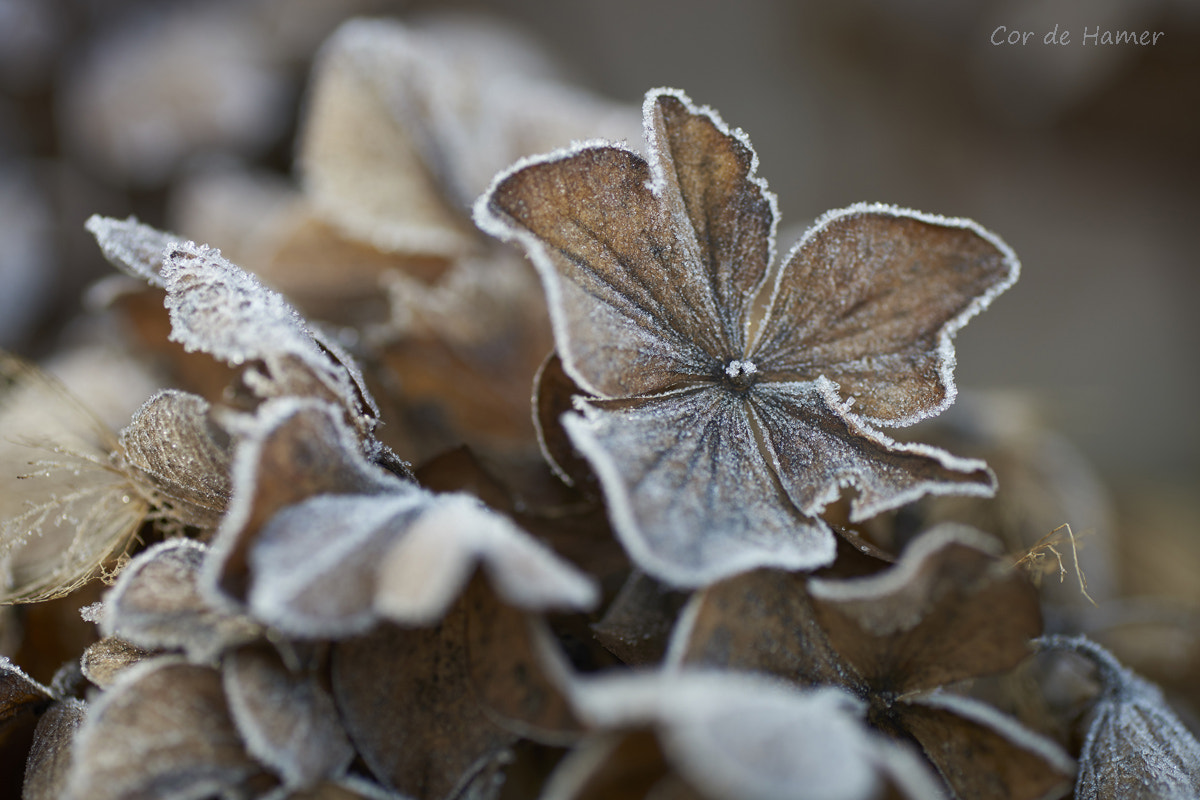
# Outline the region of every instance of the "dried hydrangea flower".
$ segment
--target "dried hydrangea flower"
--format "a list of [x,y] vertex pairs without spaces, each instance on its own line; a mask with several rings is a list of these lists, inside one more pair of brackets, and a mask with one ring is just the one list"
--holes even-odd
[[26,478],[3,495],[3,522],[0,526],[1,601],[26,602],[66,595],[106,568],[111,570],[143,522],[152,517],[169,527],[191,526],[210,530],[217,525],[228,498],[228,456],[223,443],[224,435],[208,420],[208,403],[193,395],[171,391],[158,392],[141,407],[118,435],[60,384],[34,366],[0,352],[0,377],[7,382],[0,425],[13,440],[0,443],[0,461],[12,476]]
[[[617,144],[588,144],[520,163],[500,175],[476,205],[476,221],[486,232],[523,244],[540,273],[548,297],[558,351],[567,374],[589,395],[562,423],[601,480],[619,536],[643,570],[678,585],[699,585],[760,565],[808,569],[833,560],[833,536],[816,515],[846,488],[853,488],[852,519],[860,520],[928,493],[990,494],[994,480],[982,462],[960,459],[929,446],[896,444],[871,425],[905,425],[939,412],[953,401],[954,332],[1017,279],[1018,262],[1009,247],[974,223],[878,205],[858,205],[822,216],[775,273],[771,273],[776,200],[756,173],[757,159],[745,136],[676,90],[653,90],[645,101],[649,162]],[[756,310],[772,278],[764,315]]]
[[985,704],[940,687],[1012,668],[1030,653],[1029,640],[1042,630],[1037,594],[1029,582],[997,556],[995,541],[962,526],[944,525],[915,539],[895,566],[871,576],[846,579],[805,579],[789,573],[764,569],[724,581],[699,593],[683,614],[672,639],[668,662],[769,672],[805,685],[843,686],[868,704],[867,717],[876,728],[901,738],[916,740],[957,797],[1036,800],[1066,787],[1075,767],[1060,747]]
[[86,714],[87,704],[75,698],[66,698],[50,707],[39,719],[27,760],[21,800],[60,800],[65,790],[70,768],[74,736]]
[[1121,665],[1108,651],[1084,637],[1051,636],[1040,641],[1042,650],[1063,650],[1083,656],[1095,665],[1102,688],[1088,715],[1087,731],[1079,758],[1079,769],[1074,796],[1080,800],[1176,800],[1200,797],[1200,743],[1167,705],[1160,690]]
[[909,748],[878,734],[862,723],[864,704],[844,692],[830,688],[803,690],[768,677],[700,670],[669,673],[631,673],[577,680],[570,695],[580,714],[597,732],[610,734],[581,745],[556,771],[542,796],[546,800],[564,800],[616,796],[635,798],[677,797],[710,800],[778,800],[795,797],[864,800],[883,797],[944,798],[936,778]]

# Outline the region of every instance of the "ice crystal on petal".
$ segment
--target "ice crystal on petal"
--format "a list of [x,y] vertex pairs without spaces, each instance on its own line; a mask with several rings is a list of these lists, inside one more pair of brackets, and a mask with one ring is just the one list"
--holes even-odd
[[[974,223],[880,205],[861,204],[826,214],[805,234],[767,287],[774,253],[775,199],[757,175],[757,158],[744,135],[676,90],[652,90],[644,102],[649,161],[619,145],[592,142],[519,163],[499,176],[476,205],[476,221],[486,232],[523,244],[540,273],[549,302],[558,351],[567,374],[588,394],[564,421],[568,435],[600,477],[619,536],[643,570],[677,585],[700,585],[759,565],[809,569],[833,560],[833,535],[817,515],[846,488],[855,489],[850,515],[856,522],[929,493],[991,494],[995,480],[986,465],[926,446],[897,444],[871,425],[907,425],[945,409],[954,398],[952,336],[1017,278],[1018,262],[1009,247]],[[763,292],[770,292],[765,315],[758,313]]]

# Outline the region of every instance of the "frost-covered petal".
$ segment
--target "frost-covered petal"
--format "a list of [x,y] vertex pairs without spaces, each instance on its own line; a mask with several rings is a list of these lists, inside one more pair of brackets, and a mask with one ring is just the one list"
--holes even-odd
[[923,790],[912,797],[941,797],[935,778],[914,759],[904,759],[891,752],[892,744],[863,725],[861,702],[837,689],[802,690],[773,679],[744,674],[681,671],[664,673],[629,674],[581,680],[572,689],[572,699],[584,719],[600,729],[653,728],[670,764],[705,796],[719,800],[783,800],[796,797],[800,786],[804,797],[816,800],[865,800],[877,797],[894,771],[903,773],[908,787]]
[[179,236],[159,230],[140,222],[133,215],[124,220],[93,215],[85,222],[85,227],[96,239],[105,257],[110,263],[129,274],[145,281],[152,286],[163,287],[160,273],[163,261],[163,254],[168,244],[179,240]]
[[87,704],[74,698],[67,698],[51,706],[41,717],[36,728],[26,764],[21,800],[61,800],[69,774],[74,736],[86,714]]
[[106,688],[113,684],[119,675],[132,666],[155,655],[155,651],[140,647],[114,636],[105,636],[87,647],[80,658],[80,669],[83,676],[97,687]]
[[836,389],[826,379],[819,379],[812,383],[757,383],[749,391],[751,413],[771,455],[777,477],[794,504],[804,515],[817,515],[848,486],[857,490],[850,503],[852,521],[860,521],[915,500],[925,494],[961,494],[989,496],[995,491],[995,477],[982,461],[956,457],[936,448],[918,444],[900,444],[856,421],[836,399]]
[[1031,653],[1029,642],[1042,631],[1038,592],[1026,578],[999,557],[997,542],[967,527],[947,524],[921,535],[906,548],[898,565],[872,576],[839,580],[809,580],[808,587],[816,618],[838,653],[869,682],[901,694],[1009,670]]
[[75,739],[74,756],[66,797],[72,800],[113,800],[133,798],[199,798],[231,790],[260,775],[262,770],[245,751],[229,714],[218,671],[166,657],[147,661],[127,671],[116,684],[93,701]]
[[1039,800],[1062,797],[1069,787],[1076,765],[1055,742],[1027,729],[989,706],[967,697],[941,692],[908,698],[900,703],[904,731],[917,740],[957,797],[984,800]]
[[745,411],[742,396],[715,388],[701,388],[621,405],[581,404],[583,416],[567,415],[563,421],[573,442],[593,466],[604,488],[613,524],[624,545],[643,570],[673,585],[697,586],[761,565],[804,570],[828,563],[834,556],[834,538],[822,522],[805,517],[782,496],[770,465],[762,457]]
[[904,424],[940,412],[955,399],[953,334],[1016,280],[1020,266],[1013,252],[993,234],[966,220],[942,218],[887,206],[862,204],[826,214],[809,230],[780,270],[767,322],[754,343],[752,356],[769,381],[813,381],[822,375],[838,385],[842,395],[856,399],[852,412],[879,423]]
[[337,406],[311,399],[279,398],[262,404],[255,415],[235,423],[236,446],[232,470],[233,493],[227,513],[214,538],[203,581],[207,589],[215,590],[226,601],[244,598],[249,586],[248,557],[259,532],[279,510],[321,494],[378,494],[409,491],[411,485],[366,459],[362,446]]
[[231,715],[250,753],[281,776],[289,786],[310,787],[322,779],[339,776],[354,758],[354,750],[340,722],[332,697],[314,672],[290,670],[271,647],[262,644],[244,647],[232,653],[223,663],[222,680]]
[[230,491],[228,436],[210,420],[208,402],[196,395],[176,390],[162,390],[148,400],[119,435],[124,461],[160,493],[164,502],[170,505],[172,516],[187,524],[210,529],[216,527],[228,503]]
[[1040,642],[1044,649],[1065,649],[1086,657],[1096,666],[1102,690],[1086,718],[1087,728],[1079,759],[1079,770],[1074,795],[1081,800],[1183,800],[1200,796],[1200,743],[1165,702],[1160,690],[1119,663],[1109,652],[1083,637],[1048,637]]
[[182,650],[193,660],[202,663],[213,662],[223,650],[254,638],[261,633],[260,627],[244,616],[213,606],[199,588],[199,577],[208,549],[197,541],[181,538],[159,543],[135,557],[123,571],[120,578],[105,598],[100,627],[105,636],[118,637],[142,648]]

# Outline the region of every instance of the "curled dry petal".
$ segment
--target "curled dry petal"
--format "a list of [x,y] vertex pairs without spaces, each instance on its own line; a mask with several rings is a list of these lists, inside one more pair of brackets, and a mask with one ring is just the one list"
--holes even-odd
[[131,669],[93,703],[78,732],[66,797],[72,800],[126,800],[130,798],[194,798],[220,794],[240,786],[262,774],[262,770],[245,751],[226,704],[219,672],[166,657],[144,662]]
[[1081,800],[1148,800],[1155,798],[1178,800],[1200,796],[1200,743],[1168,706],[1159,689],[1120,664],[1108,651],[1083,637],[1048,637],[1041,642],[1043,649],[1065,649],[1087,657],[1097,668],[1102,688],[1088,716],[1088,726],[1079,759],[1079,771],[1074,795]]
[[68,698],[54,704],[43,714],[38,723],[27,761],[21,800],[58,800],[63,796],[70,769],[74,736],[86,714],[87,704],[74,698]]
[[776,680],[743,674],[683,671],[679,672],[632,674],[577,681],[570,694],[582,718],[599,729],[653,729],[671,766],[704,796],[718,800],[779,800],[796,796],[797,787],[804,787],[806,797],[848,800],[878,797],[885,783],[897,784],[908,797],[934,798],[943,796],[935,778],[914,754],[870,730],[862,723],[863,706],[851,696],[835,689],[801,690]]
[[229,655],[223,664],[222,677],[231,715],[250,753],[282,777],[288,786],[311,787],[323,779],[336,777],[343,773],[355,756],[354,750],[342,726],[332,697],[313,672],[289,670],[277,652],[266,644],[242,647]]
[[974,223],[879,205],[858,205],[822,216],[778,269],[764,318],[758,311],[774,256],[775,199],[757,175],[757,159],[745,135],[675,90],[653,90],[644,102],[649,161],[618,145],[594,142],[519,163],[500,175],[476,206],[476,222],[486,231],[524,246],[543,279],[564,371],[591,397],[577,400],[580,415],[563,419],[569,437],[600,477],[619,536],[641,568],[671,583],[695,586],[761,565],[797,569],[826,565],[835,555],[831,531],[816,516],[846,488],[857,489],[850,516],[856,522],[929,493],[992,494],[995,480],[982,462],[958,458],[931,447],[896,444],[868,423],[903,425],[942,411],[953,399],[953,334],[1017,278],[1018,262],[1009,247]]
[[996,541],[962,525],[944,524],[922,535],[905,550],[898,565],[874,576],[837,581],[812,579],[808,585],[818,622],[841,657],[871,683],[885,685],[897,694],[934,688],[968,678],[997,673],[1013,667],[1032,652],[1028,642],[1041,633],[1042,622],[1037,592],[1027,579],[1000,559]]
[[255,638],[262,633],[261,627],[243,616],[213,605],[200,590],[199,576],[208,549],[201,543],[188,539],[172,539],[154,546],[132,560],[105,599],[100,631],[106,636],[117,637],[142,648],[184,651],[189,659],[199,663],[213,663],[224,650]]
[[81,674],[96,687],[107,688],[112,685],[120,674],[130,667],[150,657],[157,655],[155,651],[136,646],[117,637],[107,636],[95,642],[87,647],[80,659]]
[[199,396],[175,390],[163,390],[147,400],[120,435],[124,461],[158,491],[164,504],[169,504],[173,517],[186,524],[208,529],[215,528],[225,510],[230,495],[228,436],[209,419],[209,403]]

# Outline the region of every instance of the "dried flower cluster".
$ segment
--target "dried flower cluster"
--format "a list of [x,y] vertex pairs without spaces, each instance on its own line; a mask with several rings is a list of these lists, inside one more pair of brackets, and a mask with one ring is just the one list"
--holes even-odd
[[[1086,638],[1043,638],[1043,600],[1005,531],[948,523],[930,500],[960,497],[980,505],[999,488],[985,462],[882,433],[943,412],[954,400],[954,333],[1017,279],[1017,258],[1000,239],[974,223],[870,203],[824,214],[776,264],[776,206],[746,135],[675,89],[652,90],[644,100],[645,156],[613,140],[634,115],[548,81],[507,40],[421,36],[388,22],[345,25],[320,56],[300,145],[303,187],[235,233],[254,275],[217,250],[127,219],[91,218],[86,225],[122,276],[107,283],[108,313],[127,324],[126,354],[165,380],[118,433],[35,366],[0,356],[0,463],[14,479],[0,498],[0,590],[6,603],[45,601],[92,624],[92,639],[44,678],[0,655],[0,758],[26,799],[204,798],[473,800],[635,798],[723,800],[1200,797],[1200,746],[1156,690]],[[1055,685],[1045,664],[1081,654],[1100,679]],[[473,229],[520,244],[532,263]],[[10,652],[37,649],[29,627]]]

